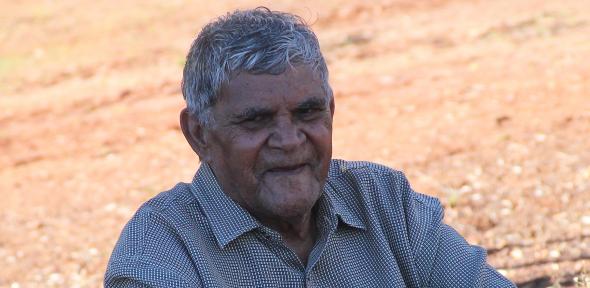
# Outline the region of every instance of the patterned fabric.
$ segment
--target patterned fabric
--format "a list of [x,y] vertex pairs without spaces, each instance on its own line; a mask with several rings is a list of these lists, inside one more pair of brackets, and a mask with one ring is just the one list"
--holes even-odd
[[145,203],[125,227],[112,254],[105,277],[105,287],[432,287],[516,287],[486,263],[486,253],[482,248],[470,245],[453,229],[442,223],[443,211],[438,199],[413,192],[402,173],[374,163],[333,160],[323,194],[318,201],[316,211],[319,235],[306,266],[301,262],[295,253],[282,243],[280,234],[262,225],[246,211],[224,194],[207,164],[202,164],[191,184],[181,183]]

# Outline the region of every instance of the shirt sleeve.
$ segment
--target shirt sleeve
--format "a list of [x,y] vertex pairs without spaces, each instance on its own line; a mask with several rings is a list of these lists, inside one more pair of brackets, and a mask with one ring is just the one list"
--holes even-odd
[[104,287],[114,288],[127,287],[199,287],[200,282],[196,281],[194,273],[190,273],[191,262],[182,249],[182,245],[166,220],[148,206],[143,205],[124,228],[110,258],[104,278]]
[[412,196],[407,198],[412,199],[408,215],[411,219],[410,229],[418,228],[422,231],[415,231],[412,235],[421,235],[415,247],[416,261],[423,278],[421,282],[429,287],[516,287],[513,283],[498,272],[486,262],[486,251],[482,247],[471,245],[453,228],[443,223],[444,211],[439,201],[432,197],[414,192],[407,186]]
[[104,288],[128,288],[161,287],[197,287],[199,286],[189,285],[181,279],[179,275],[162,267],[159,267],[155,264],[133,259],[128,259],[124,261],[111,262],[108,267],[108,270],[105,277]]
[[434,239],[436,242],[436,250],[430,276],[428,280],[428,287],[516,287],[513,283],[500,274],[492,267],[486,263],[486,252],[483,248],[471,245],[464,240],[454,229],[444,224],[439,224],[438,230]]

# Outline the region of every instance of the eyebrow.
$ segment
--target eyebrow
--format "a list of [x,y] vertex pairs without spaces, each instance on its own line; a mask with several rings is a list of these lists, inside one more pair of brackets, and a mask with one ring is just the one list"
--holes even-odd
[[[274,114],[274,110],[270,108],[260,107],[250,107],[232,115],[231,118],[235,121],[241,121],[247,119],[254,118],[258,116],[266,116]],[[292,111],[296,111],[303,110],[313,108],[324,108],[326,104],[326,100],[325,97],[311,97],[300,103]]]
[[269,108],[253,107],[251,107],[232,115],[232,118],[238,121],[245,119],[253,118],[259,116],[267,115],[271,115],[273,114],[273,110]]
[[295,110],[303,110],[311,108],[325,108],[326,104],[326,100],[325,97],[312,97],[298,104]]

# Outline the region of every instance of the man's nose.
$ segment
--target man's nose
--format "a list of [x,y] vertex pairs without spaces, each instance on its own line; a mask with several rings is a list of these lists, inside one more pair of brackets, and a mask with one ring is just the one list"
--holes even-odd
[[287,151],[292,150],[305,142],[306,137],[302,130],[291,120],[286,117],[278,120],[274,128],[272,133],[269,138],[268,143],[270,147],[280,149]]

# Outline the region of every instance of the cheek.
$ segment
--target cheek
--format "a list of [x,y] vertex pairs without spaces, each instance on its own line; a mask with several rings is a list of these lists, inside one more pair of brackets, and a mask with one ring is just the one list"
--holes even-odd
[[[332,143],[332,136],[331,121],[328,125],[318,125],[312,128],[308,133],[309,136],[318,153],[324,154],[328,153],[331,157]],[[317,155],[321,158],[326,155]]]
[[243,134],[233,137],[223,149],[221,157],[225,159],[229,162],[231,166],[235,167],[237,173],[251,173],[256,167],[260,152],[265,142],[265,137],[259,133],[243,133]]

